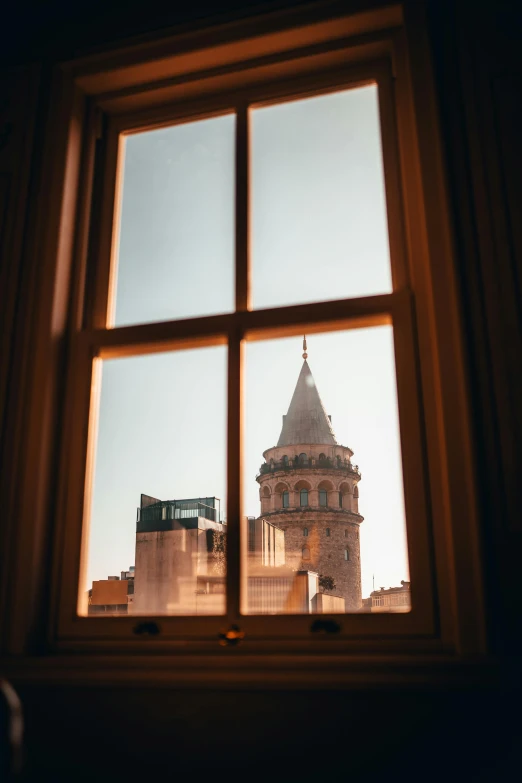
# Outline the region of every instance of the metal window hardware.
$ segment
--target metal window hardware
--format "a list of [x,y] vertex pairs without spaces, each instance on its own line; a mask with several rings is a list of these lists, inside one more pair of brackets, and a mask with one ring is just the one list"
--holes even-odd
[[242,641],[245,636],[245,632],[240,629],[237,625],[231,625],[229,629],[225,631],[220,632],[218,636],[219,640],[219,644],[223,646],[236,646]]

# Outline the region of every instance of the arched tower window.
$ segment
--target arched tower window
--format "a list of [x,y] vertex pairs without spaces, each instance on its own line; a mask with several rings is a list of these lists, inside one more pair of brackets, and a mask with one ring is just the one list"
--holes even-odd
[[328,506],[328,492],[331,492],[333,489],[333,485],[329,480],[324,480],[319,483],[318,488],[319,506],[324,507]]
[[284,467],[288,466],[288,455],[283,455],[282,459],[282,463]]
[[310,550],[309,548],[305,546],[302,550],[302,560],[310,560]]
[[349,534],[348,529],[345,529],[345,534],[344,532],[345,537],[348,537]]
[[300,506],[304,507],[309,505],[308,500],[308,490],[306,489],[301,489],[300,492]]
[[[275,508],[284,508],[289,506],[289,500],[288,485],[283,482],[279,482],[274,489],[274,494],[276,499]],[[285,500],[285,493],[286,495],[286,503]]]
[[304,528],[303,529],[303,535],[304,537],[308,537],[308,528],[306,527]]
[[359,494],[357,486],[355,484],[354,489],[354,493],[353,491],[354,498],[359,498]]
[[350,559],[350,550],[347,548],[345,548],[344,553],[344,557],[345,561],[349,561]]
[[330,528],[326,528],[326,537],[330,537]]
[[319,461],[323,461],[326,460],[326,455],[324,453],[320,453],[319,456]]
[[308,459],[306,453],[301,453],[299,456],[299,464],[301,465],[305,465],[308,463]]
[[349,498],[348,496],[350,492],[350,486],[348,482],[342,482],[339,488],[339,508],[345,508],[350,509],[350,504]]
[[261,514],[267,513],[270,511],[271,501],[271,495],[269,487],[265,485],[260,491],[261,503]]

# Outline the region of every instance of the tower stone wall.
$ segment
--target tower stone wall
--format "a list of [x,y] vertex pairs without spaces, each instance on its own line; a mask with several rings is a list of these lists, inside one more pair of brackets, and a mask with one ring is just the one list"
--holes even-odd
[[[323,461],[318,456],[329,451],[312,444],[301,444],[296,454],[291,453],[292,465],[283,468],[282,458],[290,449],[273,448],[265,452],[265,461],[257,478],[260,485],[260,497],[263,517],[285,531],[285,549],[286,565],[294,570],[310,570],[335,579],[334,593],[344,597],[346,611],[358,611],[362,606],[359,527],[364,518],[358,513],[357,485],[361,475],[347,457],[353,453],[345,447],[333,447]],[[308,505],[301,506],[301,488],[308,491]],[[306,454],[308,464],[299,464],[299,454]],[[283,507],[283,495],[288,491],[288,506]],[[337,464],[336,457],[341,456],[341,464]],[[321,488],[326,495],[319,496]],[[330,461],[331,465],[323,464]]]

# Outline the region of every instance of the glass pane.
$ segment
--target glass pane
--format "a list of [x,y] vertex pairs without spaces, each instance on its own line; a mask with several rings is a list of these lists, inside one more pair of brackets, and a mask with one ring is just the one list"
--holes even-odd
[[126,136],[117,275],[115,326],[222,313],[233,309],[234,238],[235,116],[233,114]]
[[247,596],[243,596],[244,611],[253,614],[372,612],[408,612],[411,606],[392,327],[377,327],[314,335],[307,339],[310,360],[297,338],[247,343],[244,499],[247,516],[248,557],[243,566],[247,572]]
[[188,615],[221,614],[225,612],[225,561],[226,527],[223,502],[226,484],[226,347],[201,349],[103,361],[101,397],[92,508],[89,537],[87,583],[80,588],[80,613],[92,615]]
[[252,110],[252,172],[253,223],[252,246],[253,268],[253,304],[259,308],[391,292],[391,278],[377,90],[375,85],[288,102]]

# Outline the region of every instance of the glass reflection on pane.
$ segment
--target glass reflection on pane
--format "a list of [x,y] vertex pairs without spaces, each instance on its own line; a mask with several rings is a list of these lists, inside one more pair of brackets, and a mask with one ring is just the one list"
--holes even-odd
[[222,347],[209,348],[104,361],[92,506],[88,546],[88,577],[80,592],[80,615],[190,615],[221,614],[225,612],[226,530],[223,502],[226,480],[226,349]]
[[366,86],[251,110],[252,144],[252,213],[253,301],[256,308],[386,293],[392,290],[377,86]]
[[117,275],[115,326],[221,313],[233,309],[234,229],[235,115],[231,114],[126,136],[124,143],[124,166]]
[[307,348],[296,338],[247,343],[246,437],[246,458],[244,468],[247,549],[246,574],[247,595],[243,597],[244,612],[254,614],[374,612],[405,612],[411,608],[395,377],[393,330],[389,326],[313,335],[307,339]]

